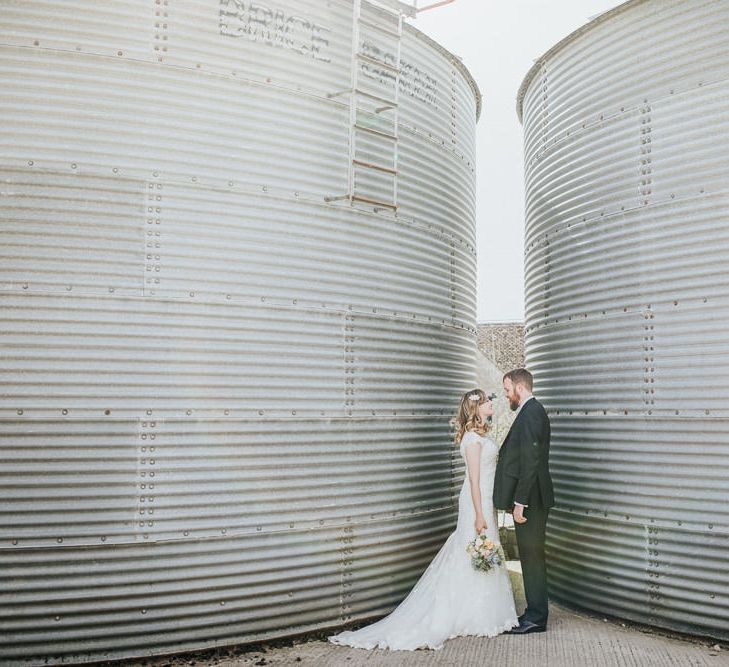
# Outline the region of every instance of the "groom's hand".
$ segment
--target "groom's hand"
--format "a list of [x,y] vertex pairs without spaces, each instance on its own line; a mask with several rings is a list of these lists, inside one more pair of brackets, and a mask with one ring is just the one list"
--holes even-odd
[[513,519],[515,523],[523,524],[528,520],[524,516],[524,506],[520,504],[515,503],[513,511]]

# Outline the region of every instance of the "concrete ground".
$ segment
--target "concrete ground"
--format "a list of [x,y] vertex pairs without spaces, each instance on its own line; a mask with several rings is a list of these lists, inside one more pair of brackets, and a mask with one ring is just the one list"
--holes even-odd
[[[413,652],[352,649],[331,644],[323,640],[296,640],[289,642],[274,642],[253,648],[240,647],[210,655],[200,654],[131,661],[125,661],[124,665],[143,665],[147,667],[178,667],[185,665],[228,667],[278,666],[347,667],[491,666],[500,667],[729,667],[729,645],[712,641],[675,636],[645,627],[577,612],[551,602],[549,628],[546,633],[523,636],[503,635],[493,638],[458,638],[449,640],[440,651],[421,650]],[[519,562],[509,562],[509,568],[519,611],[524,605]]]

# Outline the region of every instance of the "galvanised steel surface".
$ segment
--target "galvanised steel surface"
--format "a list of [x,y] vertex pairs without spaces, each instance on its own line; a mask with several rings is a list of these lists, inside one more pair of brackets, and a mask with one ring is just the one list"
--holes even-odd
[[[90,660],[177,651],[288,635],[385,613],[403,597],[452,528],[462,470],[447,425],[459,393],[474,383],[476,289],[474,135],[481,96],[461,62],[410,26],[390,40],[387,48],[401,47],[397,125],[397,209],[348,204],[347,195],[354,14],[349,0],[109,0],[105,2],[60,1],[0,3],[0,146],[2,391],[0,395],[0,660],[15,664]],[[372,91],[392,84],[391,53],[368,42],[354,45],[373,54],[359,74]],[[368,8],[370,20],[389,9]]]
[[518,110],[524,121],[527,201],[526,239],[527,361],[535,372],[538,393],[550,410],[554,434],[551,461],[558,501],[550,517],[548,544],[552,594],[592,609],[680,631],[729,639],[729,272],[726,267],[729,244],[729,3],[718,1],[645,0],[623,3],[564,40],[538,61],[527,76],[518,97]]

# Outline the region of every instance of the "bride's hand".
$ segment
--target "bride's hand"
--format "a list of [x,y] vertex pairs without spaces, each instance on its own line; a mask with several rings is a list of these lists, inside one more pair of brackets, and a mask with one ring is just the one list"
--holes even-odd
[[480,535],[487,530],[488,526],[483,516],[481,516],[476,518],[475,524],[476,534]]

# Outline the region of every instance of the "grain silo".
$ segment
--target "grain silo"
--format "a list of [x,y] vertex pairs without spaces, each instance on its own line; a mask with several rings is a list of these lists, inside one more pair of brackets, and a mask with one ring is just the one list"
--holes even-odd
[[729,639],[729,330],[729,268],[729,200],[726,195],[729,172],[729,4],[719,1],[631,0],[598,17],[548,51],[528,73],[517,98],[525,129],[527,358],[553,422],[552,468],[558,500],[549,524],[550,587],[555,596],[601,612],[690,633]]
[[4,2],[0,7],[0,156],[3,260],[0,265],[3,384],[0,402],[0,567],[3,571],[0,657],[16,664],[91,660],[178,651],[289,635],[384,613],[403,597],[452,527],[461,467],[450,445],[447,422],[459,392],[472,386],[475,331],[474,135],[481,95],[460,61],[403,21],[406,5],[390,0],[111,0],[54,2]]

